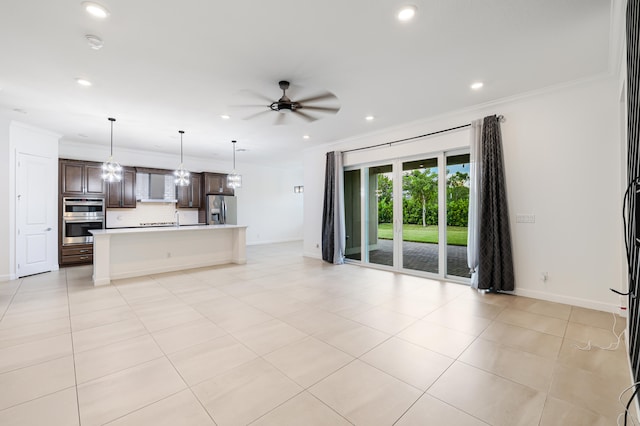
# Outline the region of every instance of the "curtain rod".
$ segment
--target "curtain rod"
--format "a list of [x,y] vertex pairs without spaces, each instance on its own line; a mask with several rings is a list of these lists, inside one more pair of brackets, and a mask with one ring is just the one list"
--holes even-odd
[[[425,134],[392,141],[369,146],[351,149],[342,151],[343,153],[375,148],[388,145],[389,147],[397,143],[403,142],[435,135],[452,131],[457,130],[471,126],[471,122],[467,124],[461,125],[454,127],[442,130],[432,132]],[[498,115],[497,118],[500,122],[504,121],[504,115]]]

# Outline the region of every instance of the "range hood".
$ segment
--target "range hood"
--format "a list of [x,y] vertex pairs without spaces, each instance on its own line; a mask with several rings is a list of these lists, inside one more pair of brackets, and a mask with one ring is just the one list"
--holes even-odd
[[147,203],[177,203],[176,192],[174,181],[174,177],[172,175],[152,173],[138,172],[136,175],[136,197],[137,201]]

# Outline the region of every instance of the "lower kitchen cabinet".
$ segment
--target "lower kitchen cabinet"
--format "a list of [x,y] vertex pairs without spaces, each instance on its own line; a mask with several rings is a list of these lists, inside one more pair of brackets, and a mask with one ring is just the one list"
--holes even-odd
[[77,244],[72,246],[63,246],[61,247],[59,263],[62,266],[74,265],[79,264],[89,264],[93,263],[93,244]]

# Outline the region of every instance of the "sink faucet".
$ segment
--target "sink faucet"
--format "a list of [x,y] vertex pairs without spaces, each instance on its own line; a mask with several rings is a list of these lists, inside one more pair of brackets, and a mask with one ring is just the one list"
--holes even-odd
[[174,214],[176,220],[175,221],[176,227],[179,227],[180,225],[179,211],[177,209]]

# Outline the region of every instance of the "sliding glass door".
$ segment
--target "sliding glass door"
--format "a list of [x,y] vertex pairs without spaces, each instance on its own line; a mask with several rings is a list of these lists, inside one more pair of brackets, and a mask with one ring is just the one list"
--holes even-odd
[[368,262],[373,264],[389,266],[394,266],[394,221],[393,208],[394,202],[393,179],[393,168],[391,164],[367,168],[367,183],[366,194],[368,201],[368,205],[366,221],[367,235]]
[[361,192],[361,171],[358,169],[354,170],[348,170],[344,172],[344,189],[345,211],[345,229],[346,233],[345,256],[347,259],[358,260],[362,260],[361,226],[362,228],[361,213],[361,205],[362,201]]
[[402,268],[438,274],[439,270],[439,207],[438,196],[439,178],[438,157],[434,157],[402,162]]
[[419,274],[465,278],[469,277],[466,254],[469,181],[468,177],[469,153],[436,154],[379,164],[347,168],[344,173],[345,197],[346,259],[387,269],[412,271]]
[[446,156],[447,181],[446,194],[447,224],[447,244],[446,248],[447,258],[447,275],[456,277],[471,278],[467,261],[467,249],[469,198],[469,176],[470,158],[469,154],[460,154]]

